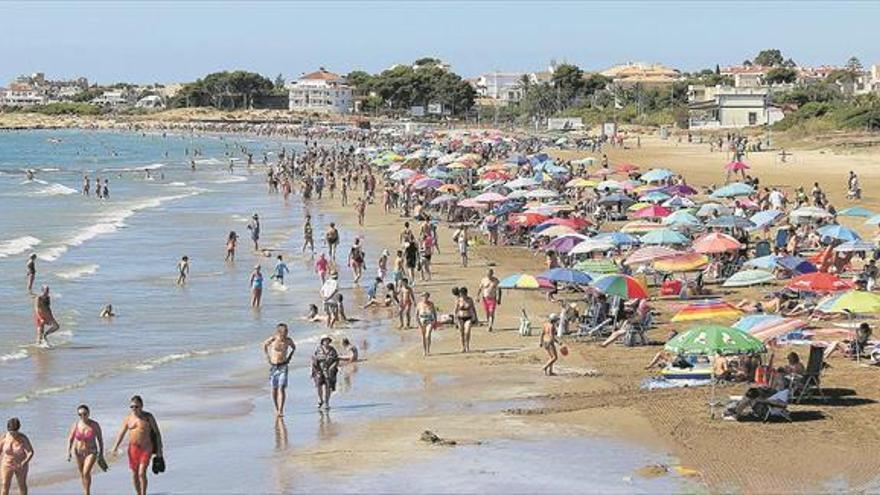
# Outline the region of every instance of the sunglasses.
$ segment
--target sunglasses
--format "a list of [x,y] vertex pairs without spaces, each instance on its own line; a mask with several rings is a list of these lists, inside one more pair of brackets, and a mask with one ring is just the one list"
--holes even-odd
[[139,409],[143,406],[136,405],[132,405],[131,404],[130,409],[134,410],[135,409]]

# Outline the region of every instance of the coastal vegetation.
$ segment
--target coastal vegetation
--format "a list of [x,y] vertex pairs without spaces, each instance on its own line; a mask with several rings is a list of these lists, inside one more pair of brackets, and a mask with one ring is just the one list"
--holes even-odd
[[211,107],[228,110],[251,108],[254,99],[258,97],[269,96],[278,91],[277,86],[269,79],[259,74],[251,72],[236,70],[211,73],[193,82],[185,84],[179,93],[171,101],[171,107]]
[[82,102],[56,102],[43,105],[38,105],[26,107],[4,107],[3,112],[27,112],[53,116],[56,115],[68,115],[91,116],[98,115],[104,112],[104,109],[96,105]]

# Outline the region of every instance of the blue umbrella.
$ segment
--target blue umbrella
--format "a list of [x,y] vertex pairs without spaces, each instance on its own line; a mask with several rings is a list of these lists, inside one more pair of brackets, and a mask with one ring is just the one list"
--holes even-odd
[[860,206],[853,206],[842,210],[837,213],[838,216],[845,216],[866,217],[871,217],[875,215],[872,211]]
[[553,281],[573,284],[586,285],[592,282],[592,277],[585,273],[577,270],[562,268],[553,268],[540,273],[537,277]]
[[725,198],[741,196],[747,196],[753,193],[754,189],[750,185],[738,182],[736,182],[724,186],[714,191],[711,195],[712,198]]
[[846,242],[834,248],[834,251],[841,252],[864,252],[871,251],[875,250],[877,246],[873,242],[860,240],[855,240]]
[[772,321],[776,321],[784,319],[783,316],[772,314],[758,314],[754,315],[748,315],[741,318],[735,323],[732,325],[733,327],[746,332],[759,325],[763,325]]
[[834,224],[821,227],[816,232],[822,237],[830,237],[834,239],[846,241],[859,240],[862,238],[853,230],[838,224]]
[[732,215],[726,215],[714,218],[707,221],[706,225],[711,227],[730,228],[750,228],[755,227],[755,224],[750,220],[743,217]]
[[776,260],[777,265],[782,267],[797,274],[803,274],[816,272],[817,268],[812,263],[801,257],[788,255],[790,256],[782,256]]
[[689,242],[689,239],[681,233],[668,229],[659,229],[650,232],[640,237],[640,241],[644,244],[659,245],[668,245],[685,244]]
[[597,235],[593,239],[607,241],[616,246],[627,245],[636,245],[640,243],[639,239],[629,234],[621,232],[611,232]]
[[529,160],[524,156],[520,154],[516,154],[507,158],[506,161],[508,163],[513,163],[519,165],[521,165],[529,162]]
[[748,260],[744,263],[744,267],[749,268],[758,268],[766,270],[773,270],[777,266],[777,262],[780,256],[774,255],[769,255],[763,256]]
[[880,225],[880,215],[874,215],[866,220],[864,223],[867,225]]
[[766,226],[772,225],[782,214],[782,212],[778,210],[772,209],[758,212],[751,216],[750,219],[755,225],[755,228],[762,228]]
[[661,181],[675,174],[671,171],[666,169],[658,168],[657,169],[653,169],[643,174],[639,177],[641,181],[648,182],[656,182]]
[[678,210],[663,218],[661,222],[665,225],[682,226],[697,226],[701,225],[700,220],[693,214],[686,210]]

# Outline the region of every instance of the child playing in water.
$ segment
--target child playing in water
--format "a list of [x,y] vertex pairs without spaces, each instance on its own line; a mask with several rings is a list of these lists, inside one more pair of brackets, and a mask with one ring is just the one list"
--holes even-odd
[[283,260],[282,255],[278,255],[276,264],[274,268],[274,272],[271,278],[276,280],[282,285],[284,285],[284,279],[285,273],[289,273],[289,268]]

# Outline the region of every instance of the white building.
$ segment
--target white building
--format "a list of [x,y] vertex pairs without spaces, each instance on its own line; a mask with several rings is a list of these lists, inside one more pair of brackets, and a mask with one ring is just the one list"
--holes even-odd
[[289,110],[294,111],[333,113],[350,113],[352,109],[352,88],[346,84],[344,78],[321,67],[318,71],[303,75],[295,82],[289,85]]
[[9,88],[4,90],[0,97],[0,105],[4,106],[23,107],[38,105],[43,105],[48,103],[48,97],[44,92],[34,89],[18,87],[13,85]]
[[781,120],[784,116],[781,110],[771,104],[771,96],[768,88],[739,88],[720,86],[710,87],[699,85],[693,85],[688,87],[689,95],[690,128],[738,128],[771,124]]
[[521,83],[524,73],[510,73],[492,72],[479,77],[476,82],[476,87],[478,95],[485,98],[490,98],[505,103],[517,102],[521,100],[523,96],[523,88]]
[[91,103],[99,106],[108,107],[122,107],[131,105],[133,102],[131,96],[128,92],[119,90],[114,90],[112,91],[104,91],[102,95],[92,100]]
[[149,95],[144,97],[137,101],[135,105],[136,108],[149,109],[159,110],[165,108],[165,103],[162,97],[158,95]]

